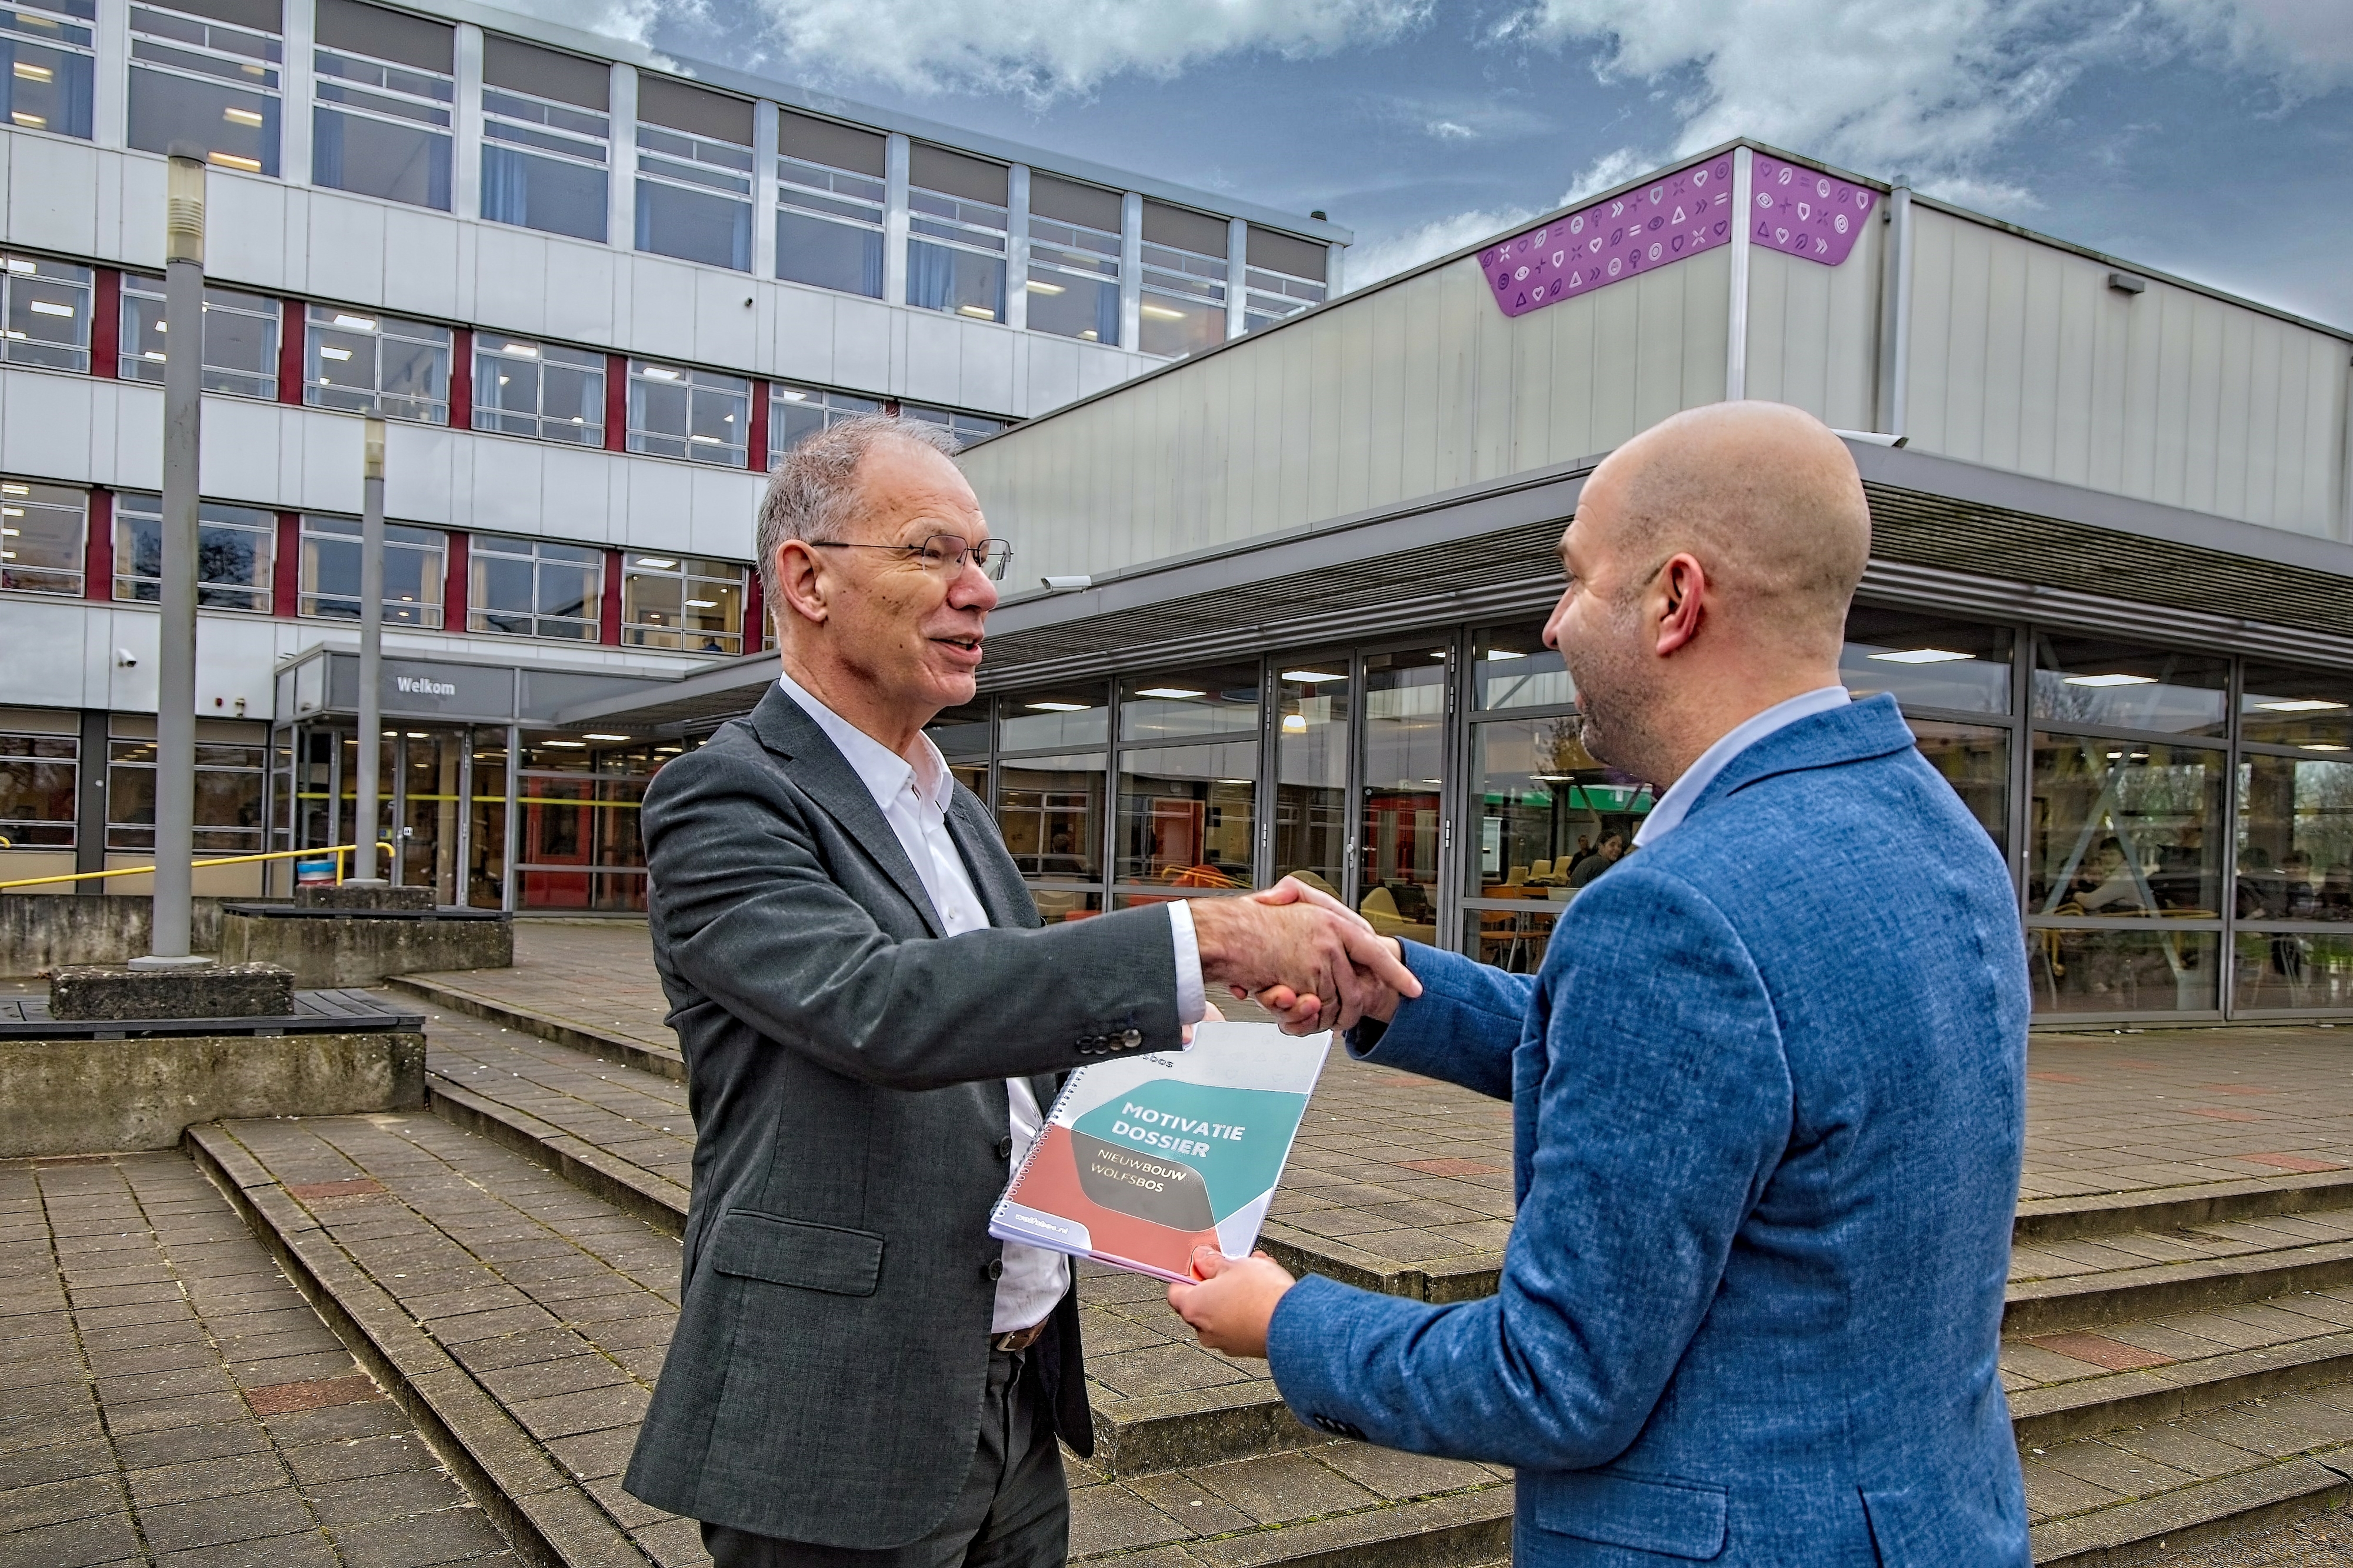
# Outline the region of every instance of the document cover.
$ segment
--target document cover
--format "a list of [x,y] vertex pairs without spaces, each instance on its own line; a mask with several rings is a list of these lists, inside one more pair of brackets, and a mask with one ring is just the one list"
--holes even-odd
[[1235,1258],[1250,1255],[1330,1045],[1330,1034],[1290,1037],[1271,1024],[1198,1024],[1190,1051],[1148,1054],[1084,1067],[1072,1074],[992,1216],[989,1232],[999,1239],[1041,1247],[1174,1281],[1190,1280],[1194,1248],[1210,1246]]

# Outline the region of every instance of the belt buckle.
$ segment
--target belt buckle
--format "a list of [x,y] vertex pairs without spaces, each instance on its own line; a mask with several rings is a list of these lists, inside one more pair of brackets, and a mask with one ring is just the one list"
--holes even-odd
[[995,1351],[1007,1353],[1018,1353],[1034,1346],[1042,1336],[1046,1324],[1042,1321],[1028,1328],[995,1335],[990,1340],[991,1348]]

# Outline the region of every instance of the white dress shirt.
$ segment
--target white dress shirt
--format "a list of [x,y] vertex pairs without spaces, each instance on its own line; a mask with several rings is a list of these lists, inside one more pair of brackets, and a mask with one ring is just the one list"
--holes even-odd
[[[842,718],[785,674],[778,684],[828,735],[863,782],[902,847],[948,936],[990,924],[964,861],[946,826],[945,813],[954,795],[954,778],[930,737],[918,734],[915,758],[902,757]],[[1000,1333],[1026,1329],[1044,1320],[1069,1288],[1069,1263],[1063,1254],[1011,1242],[1004,1244],[990,1332]],[[1178,1020],[1189,1026],[1204,1017],[1206,999],[1192,919],[1184,900],[1168,903],[1175,948]],[[1026,1078],[1006,1079],[1012,1150],[1009,1169],[1018,1169],[1040,1130],[1044,1116]]]
[[1799,720],[1850,703],[1851,699],[1844,686],[1835,685],[1807,691],[1760,711],[1725,733],[1711,745],[1657,802],[1633,835],[1636,846],[1650,844],[1679,826],[1700,795],[1736,757],[1756,742]]

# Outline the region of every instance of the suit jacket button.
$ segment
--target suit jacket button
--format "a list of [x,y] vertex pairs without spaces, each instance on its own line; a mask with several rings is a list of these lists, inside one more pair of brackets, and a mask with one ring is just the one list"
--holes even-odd
[[1013,1148],[1013,1141],[1009,1136],[998,1141],[995,1147],[996,1155],[1000,1160],[1008,1160]]
[[1005,1268],[1001,1258],[991,1258],[983,1267],[981,1271],[984,1277],[991,1281],[997,1281],[1001,1278]]
[[1143,1036],[1140,1030],[1130,1028],[1122,1035],[1122,1043],[1126,1047],[1132,1048],[1140,1045],[1143,1041]]

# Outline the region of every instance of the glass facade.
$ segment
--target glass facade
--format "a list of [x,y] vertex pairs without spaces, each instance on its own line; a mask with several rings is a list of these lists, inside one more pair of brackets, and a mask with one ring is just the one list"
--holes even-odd
[[[1064,913],[1259,886],[1294,874],[1350,903],[1379,930],[1529,973],[1581,889],[1629,853],[1653,793],[1585,751],[1573,679],[1533,622],[1439,632],[1406,644],[1276,652],[1261,660],[1125,676],[1108,685],[1016,686],[958,714],[959,743],[1034,889],[1050,889]],[[1841,666],[1853,696],[1894,695],[1925,759],[2004,858],[2017,884],[2037,1016],[2065,1023],[2341,1015],[2353,1011],[2353,675],[1876,605],[1855,606]]]
[[604,445],[607,363],[602,354],[493,333],[476,333],[473,386],[473,428],[600,448]]
[[[208,501],[200,503],[197,557],[198,603],[203,607],[270,614],[276,540],[276,514],[267,510]],[[162,563],[161,496],[151,492],[120,492],[114,499],[114,599],[153,602],[158,599]]]
[[128,73],[127,144],[137,150],[165,154],[176,142],[192,141],[207,149],[211,163],[274,178],[280,174],[280,127],[282,50],[280,11],[276,0],[232,0],[206,9],[237,15],[244,24],[136,3],[130,7],[131,59]]
[[771,460],[808,437],[849,417],[881,411],[881,401],[828,390],[772,383],[768,449]]
[[314,406],[436,424],[447,424],[452,343],[450,328],[342,307],[313,304],[307,307],[304,402]]
[[0,105],[12,127],[90,140],[92,133],[94,0],[24,0],[18,5],[0,7]]
[[470,540],[468,630],[591,643],[598,641],[605,555],[599,550],[541,540],[478,535]]
[[[202,314],[201,383],[204,391],[269,400],[276,399],[281,311],[278,301],[268,297],[208,286],[206,289]],[[121,280],[120,378],[162,384],[167,357],[164,280],[157,276],[125,272]]]
[[731,656],[741,651],[747,569],[740,563],[632,552],[623,554],[623,640],[626,645]]
[[90,369],[94,275],[90,268],[47,258],[0,254],[0,321],[5,321],[5,337],[0,337],[0,363],[82,373]]
[[628,365],[627,447],[631,451],[738,468],[746,466],[749,426],[750,381],[721,373],[633,361]]
[[751,270],[753,140],[752,104],[648,73],[639,83],[634,244],[640,250],[738,271]]
[[83,489],[18,480],[0,481],[0,590],[79,597],[84,591],[89,493]]
[[0,848],[72,848],[76,841],[79,737],[73,733],[28,731],[0,726]]
[[[357,621],[361,615],[361,523],[356,519],[307,514],[302,518],[299,615],[307,617]],[[383,625],[437,630],[442,626],[448,537],[440,531],[386,523],[384,532],[384,573]]]
[[776,163],[776,273],[779,279],[875,299],[882,297],[886,181],[886,139],[879,133],[787,110],[780,110]]

